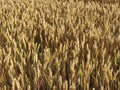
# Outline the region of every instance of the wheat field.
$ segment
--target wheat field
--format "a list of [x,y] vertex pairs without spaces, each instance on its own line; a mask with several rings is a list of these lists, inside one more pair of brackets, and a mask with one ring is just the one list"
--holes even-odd
[[0,0],[0,90],[120,90],[120,4],[119,0]]

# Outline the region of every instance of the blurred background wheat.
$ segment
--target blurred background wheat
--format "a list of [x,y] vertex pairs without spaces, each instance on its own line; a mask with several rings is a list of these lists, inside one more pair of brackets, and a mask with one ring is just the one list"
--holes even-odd
[[0,90],[120,90],[120,4],[119,0],[65,0],[5,0],[0,0]]

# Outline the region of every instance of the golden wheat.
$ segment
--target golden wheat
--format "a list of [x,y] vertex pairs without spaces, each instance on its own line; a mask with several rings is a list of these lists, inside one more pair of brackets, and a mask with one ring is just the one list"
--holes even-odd
[[0,90],[62,90],[120,90],[120,4],[119,0],[83,0],[47,0],[0,0]]

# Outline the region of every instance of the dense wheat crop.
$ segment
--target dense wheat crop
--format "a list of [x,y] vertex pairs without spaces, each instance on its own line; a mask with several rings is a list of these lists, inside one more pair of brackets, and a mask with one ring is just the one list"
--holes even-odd
[[120,90],[120,4],[119,0],[83,0],[47,0],[0,0],[0,90]]

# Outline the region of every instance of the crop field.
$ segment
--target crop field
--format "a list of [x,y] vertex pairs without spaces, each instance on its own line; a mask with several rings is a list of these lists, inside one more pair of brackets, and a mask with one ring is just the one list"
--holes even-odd
[[0,90],[120,90],[120,0],[0,0]]

